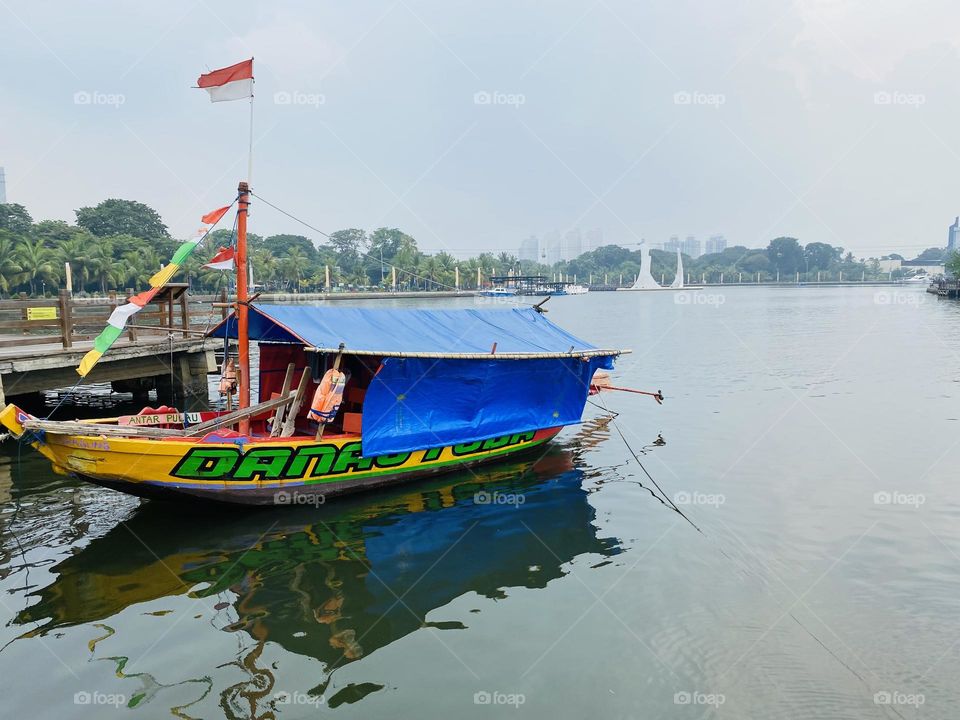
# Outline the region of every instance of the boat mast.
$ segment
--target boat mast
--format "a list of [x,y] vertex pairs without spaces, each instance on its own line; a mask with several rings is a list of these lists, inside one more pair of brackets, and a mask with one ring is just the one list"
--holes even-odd
[[[249,183],[241,181],[238,188],[237,244],[235,260],[236,271],[237,299],[236,309],[239,363],[239,393],[238,402],[240,410],[250,406],[250,376],[248,314],[248,278],[247,243],[247,223],[249,203]],[[249,417],[239,420],[239,433],[249,435],[250,427]]]

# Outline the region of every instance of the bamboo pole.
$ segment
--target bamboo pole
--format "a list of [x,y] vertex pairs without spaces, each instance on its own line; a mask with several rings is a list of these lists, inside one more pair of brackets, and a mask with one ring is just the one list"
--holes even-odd
[[[346,350],[345,354],[360,356],[435,359],[452,359],[515,360],[542,359],[581,358],[604,356],[618,356],[633,353],[630,349],[615,350],[609,349],[595,349],[591,350],[546,353],[456,353],[434,352],[407,352],[363,350]],[[307,346],[304,351],[326,354],[340,352],[336,349]]]
[[53,434],[62,435],[123,437],[162,438],[182,436],[183,432],[179,430],[132,426],[123,426],[107,424],[82,423],[78,421],[57,421],[34,419],[22,422],[25,430],[41,430]]
[[[235,260],[236,266],[237,320],[238,352],[239,368],[241,372],[238,393],[238,403],[241,410],[250,407],[250,356],[248,322],[249,315],[247,245],[247,223],[250,203],[248,182],[240,182],[238,188],[237,239]],[[239,423],[240,434],[249,434],[249,416],[244,416]]]

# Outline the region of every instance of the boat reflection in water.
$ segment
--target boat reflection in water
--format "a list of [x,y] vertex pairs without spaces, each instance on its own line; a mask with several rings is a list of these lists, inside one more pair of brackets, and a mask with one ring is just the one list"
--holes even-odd
[[40,625],[30,636],[66,626],[102,622],[131,605],[190,592],[221,612],[223,631],[248,633],[257,644],[235,660],[252,675],[249,684],[221,690],[221,707],[233,706],[237,714],[256,714],[260,697],[267,703],[276,671],[259,658],[265,643],[277,643],[289,652],[320,659],[327,671],[313,690],[322,694],[333,671],[428,625],[428,613],[471,591],[487,597],[502,597],[508,587],[540,588],[565,574],[564,564],[583,553],[609,556],[620,551],[616,539],[598,539],[594,510],[582,485],[584,477],[572,451],[554,447],[533,463],[504,464],[374,496],[341,499],[326,506],[278,512],[257,511],[238,517],[184,516],[172,513],[169,506],[147,502],[128,520],[53,568],[57,580],[35,593],[40,600],[19,614],[16,623]]

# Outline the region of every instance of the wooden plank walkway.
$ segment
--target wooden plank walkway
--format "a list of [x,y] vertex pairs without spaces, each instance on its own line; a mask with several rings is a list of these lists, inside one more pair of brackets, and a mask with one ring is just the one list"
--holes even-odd
[[[170,284],[159,293],[153,303],[135,316],[123,335],[84,380],[83,385],[107,382],[130,391],[145,393],[147,388],[155,388],[165,400],[174,401],[188,397],[207,398],[207,373],[217,371],[214,351],[222,346],[222,341],[206,338],[203,332],[226,316],[226,306],[214,310],[210,302],[189,304],[186,284]],[[111,311],[124,300],[115,294],[102,298],[73,298],[64,291],[56,298],[0,300],[0,407],[8,396],[30,395],[52,389],[73,387],[79,379],[75,370],[84,354],[93,347],[94,338],[103,328]]]
[[[165,336],[140,336],[135,342],[117,342],[83,381],[84,385],[107,382],[147,382],[160,391],[167,402],[189,397],[205,399],[207,395],[207,374],[218,371],[214,352],[222,346],[222,341],[202,337],[169,339]],[[85,340],[66,350],[57,344],[0,349],[0,406],[11,396],[32,394],[52,389],[73,387],[79,379],[76,369],[85,352],[92,347],[92,342]]]

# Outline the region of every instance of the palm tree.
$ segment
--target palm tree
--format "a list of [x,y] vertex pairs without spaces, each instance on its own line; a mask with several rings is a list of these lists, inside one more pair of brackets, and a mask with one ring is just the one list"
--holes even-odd
[[112,255],[110,244],[101,242],[93,248],[88,257],[89,269],[91,278],[99,282],[101,292],[106,293],[108,284],[115,285],[118,280],[125,280],[126,269],[116,263]]
[[276,258],[269,250],[261,249],[254,252],[250,260],[252,264],[255,282],[259,283],[266,289],[267,285],[277,277],[278,262]]
[[54,283],[58,282],[59,278],[56,253],[50,248],[46,247],[42,239],[30,240],[23,239],[18,246],[16,252],[16,258],[30,287],[31,294],[36,294],[36,284],[37,280]]
[[157,252],[154,248],[150,247],[139,253],[132,252],[125,254],[122,266],[115,270],[114,277],[116,281],[125,283],[135,289],[146,288],[149,284],[149,280],[161,267],[161,261]]
[[0,292],[10,292],[11,289],[18,284],[22,271],[22,266],[20,265],[16,245],[11,235],[4,231],[0,231]]
[[74,236],[63,240],[59,245],[57,252],[61,263],[70,263],[72,276],[81,290],[89,278],[89,270],[88,255],[91,245],[88,239]]
[[285,286],[295,280],[294,289],[299,290],[300,284],[300,280],[305,271],[309,271],[308,264],[308,259],[305,253],[299,248],[295,247],[291,247],[287,252],[286,256],[281,259],[279,264],[281,273],[285,278]]
[[435,256],[436,263],[434,280],[443,285],[448,289],[454,286],[455,280],[455,267],[457,263],[456,259],[446,251],[442,251]]
[[201,266],[207,261],[199,257],[195,250],[181,265],[177,282],[186,282],[191,289],[193,289],[193,281],[196,280],[198,286],[202,284],[201,278],[205,278],[209,270]]

